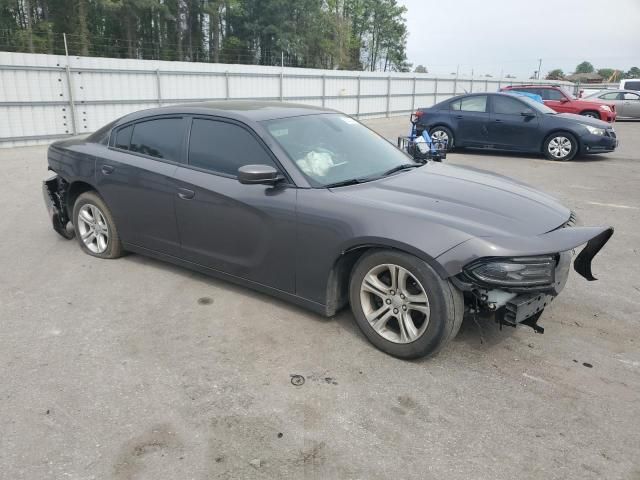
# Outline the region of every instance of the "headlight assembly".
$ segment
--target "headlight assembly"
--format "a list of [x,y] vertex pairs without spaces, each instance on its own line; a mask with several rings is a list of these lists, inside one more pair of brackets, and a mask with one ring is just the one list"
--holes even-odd
[[605,134],[605,130],[601,128],[594,127],[586,124],[582,124],[591,134],[601,136]]
[[604,110],[605,111],[612,111],[611,108],[607,105],[600,105],[600,109]]
[[556,261],[554,256],[536,256],[534,257],[497,258],[485,259],[475,262],[465,268],[465,272],[472,278],[484,284],[507,287],[522,287],[552,285],[555,280],[555,271]]

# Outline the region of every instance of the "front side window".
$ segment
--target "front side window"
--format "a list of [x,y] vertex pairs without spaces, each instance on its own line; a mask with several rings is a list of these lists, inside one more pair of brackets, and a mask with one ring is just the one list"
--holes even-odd
[[607,93],[603,95],[600,95],[599,99],[600,98],[606,100],[617,100],[619,95],[617,92],[613,92],[611,93]]
[[395,172],[395,169],[410,168],[421,166],[388,141],[350,117],[340,114],[318,114],[271,120],[262,122],[275,141],[281,146],[288,156],[314,187],[322,187],[337,183],[352,181],[370,181]]
[[240,167],[246,165],[259,164],[272,166],[278,168],[260,143],[249,131],[238,125],[220,121],[195,118],[192,124],[189,146],[189,165],[205,169],[215,173],[236,177]]
[[183,139],[183,129],[184,123],[182,118],[162,118],[136,123],[133,127],[133,132],[131,136],[130,151],[138,153],[172,161],[179,161],[181,156],[180,151]]
[[493,96],[493,111],[497,114],[502,114],[519,115],[528,108],[519,101],[505,96],[495,95],[497,96]]
[[487,96],[483,95],[478,96],[466,97],[455,101],[451,103],[451,109],[456,111],[479,112],[486,112]]
[[542,93],[542,96],[543,100],[547,100],[560,101],[566,98],[560,91],[554,89],[550,89],[548,88],[546,89],[541,89]]

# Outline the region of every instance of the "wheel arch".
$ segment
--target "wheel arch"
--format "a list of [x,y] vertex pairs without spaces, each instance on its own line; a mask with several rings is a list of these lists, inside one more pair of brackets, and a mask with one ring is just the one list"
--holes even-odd
[[354,267],[360,258],[367,253],[378,250],[394,250],[414,256],[424,261],[432,267],[442,279],[446,279],[448,275],[442,266],[431,256],[408,245],[399,244],[380,241],[366,241],[368,242],[357,243],[341,252],[334,260],[328,275],[326,291],[326,299],[325,303],[327,316],[332,316],[349,303],[349,284]]
[[579,152],[581,149],[581,145],[578,134],[568,129],[564,128],[555,128],[543,136],[542,141],[540,145],[540,152],[544,154],[544,148],[545,144],[550,137],[554,135],[562,133],[571,135],[577,142],[578,150]]
[[78,197],[83,193],[89,191],[93,191],[98,192],[94,185],[84,181],[78,180],[70,183],[67,192],[65,206],[70,219],[73,211],[73,207]]

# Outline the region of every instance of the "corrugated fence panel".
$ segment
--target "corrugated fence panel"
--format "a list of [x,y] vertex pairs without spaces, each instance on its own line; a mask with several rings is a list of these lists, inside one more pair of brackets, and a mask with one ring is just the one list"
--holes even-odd
[[335,109],[361,118],[408,114],[413,108],[427,107],[450,97],[453,93],[497,91],[500,86],[533,82],[529,80],[502,79],[436,78],[427,74],[365,72],[284,68],[269,66],[238,65],[82,57],[0,52],[0,148],[42,143],[77,133],[88,133],[121,116],[138,110],[190,101],[220,99],[280,99]]

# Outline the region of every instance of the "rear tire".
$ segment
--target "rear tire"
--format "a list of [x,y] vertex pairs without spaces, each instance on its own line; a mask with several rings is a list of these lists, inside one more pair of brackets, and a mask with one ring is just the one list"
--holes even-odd
[[350,304],[357,325],[372,344],[382,351],[398,358],[413,359],[435,354],[458,333],[463,317],[463,295],[449,281],[441,279],[438,275],[426,262],[405,253],[392,250],[374,250],[361,257],[354,267],[350,281]]
[[447,140],[447,151],[451,151],[455,148],[454,140],[454,136],[452,131],[448,128],[444,126],[437,126],[432,128],[429,132],[432,141],[436,141]]
[[577,139],[571,134],[567,132],[556,132],[546,138],[543,144],[543,153],[547,159],[557,161],[568,161],[574,158],[579,149],[579,145]]
[[87,191],[78,196],[73,207],[73,223],[77,239],[83,251],[92,256],[107,259],[114,259],[122,256],[123,250],[117,227],[109,208],[100,196],[95,191]]

